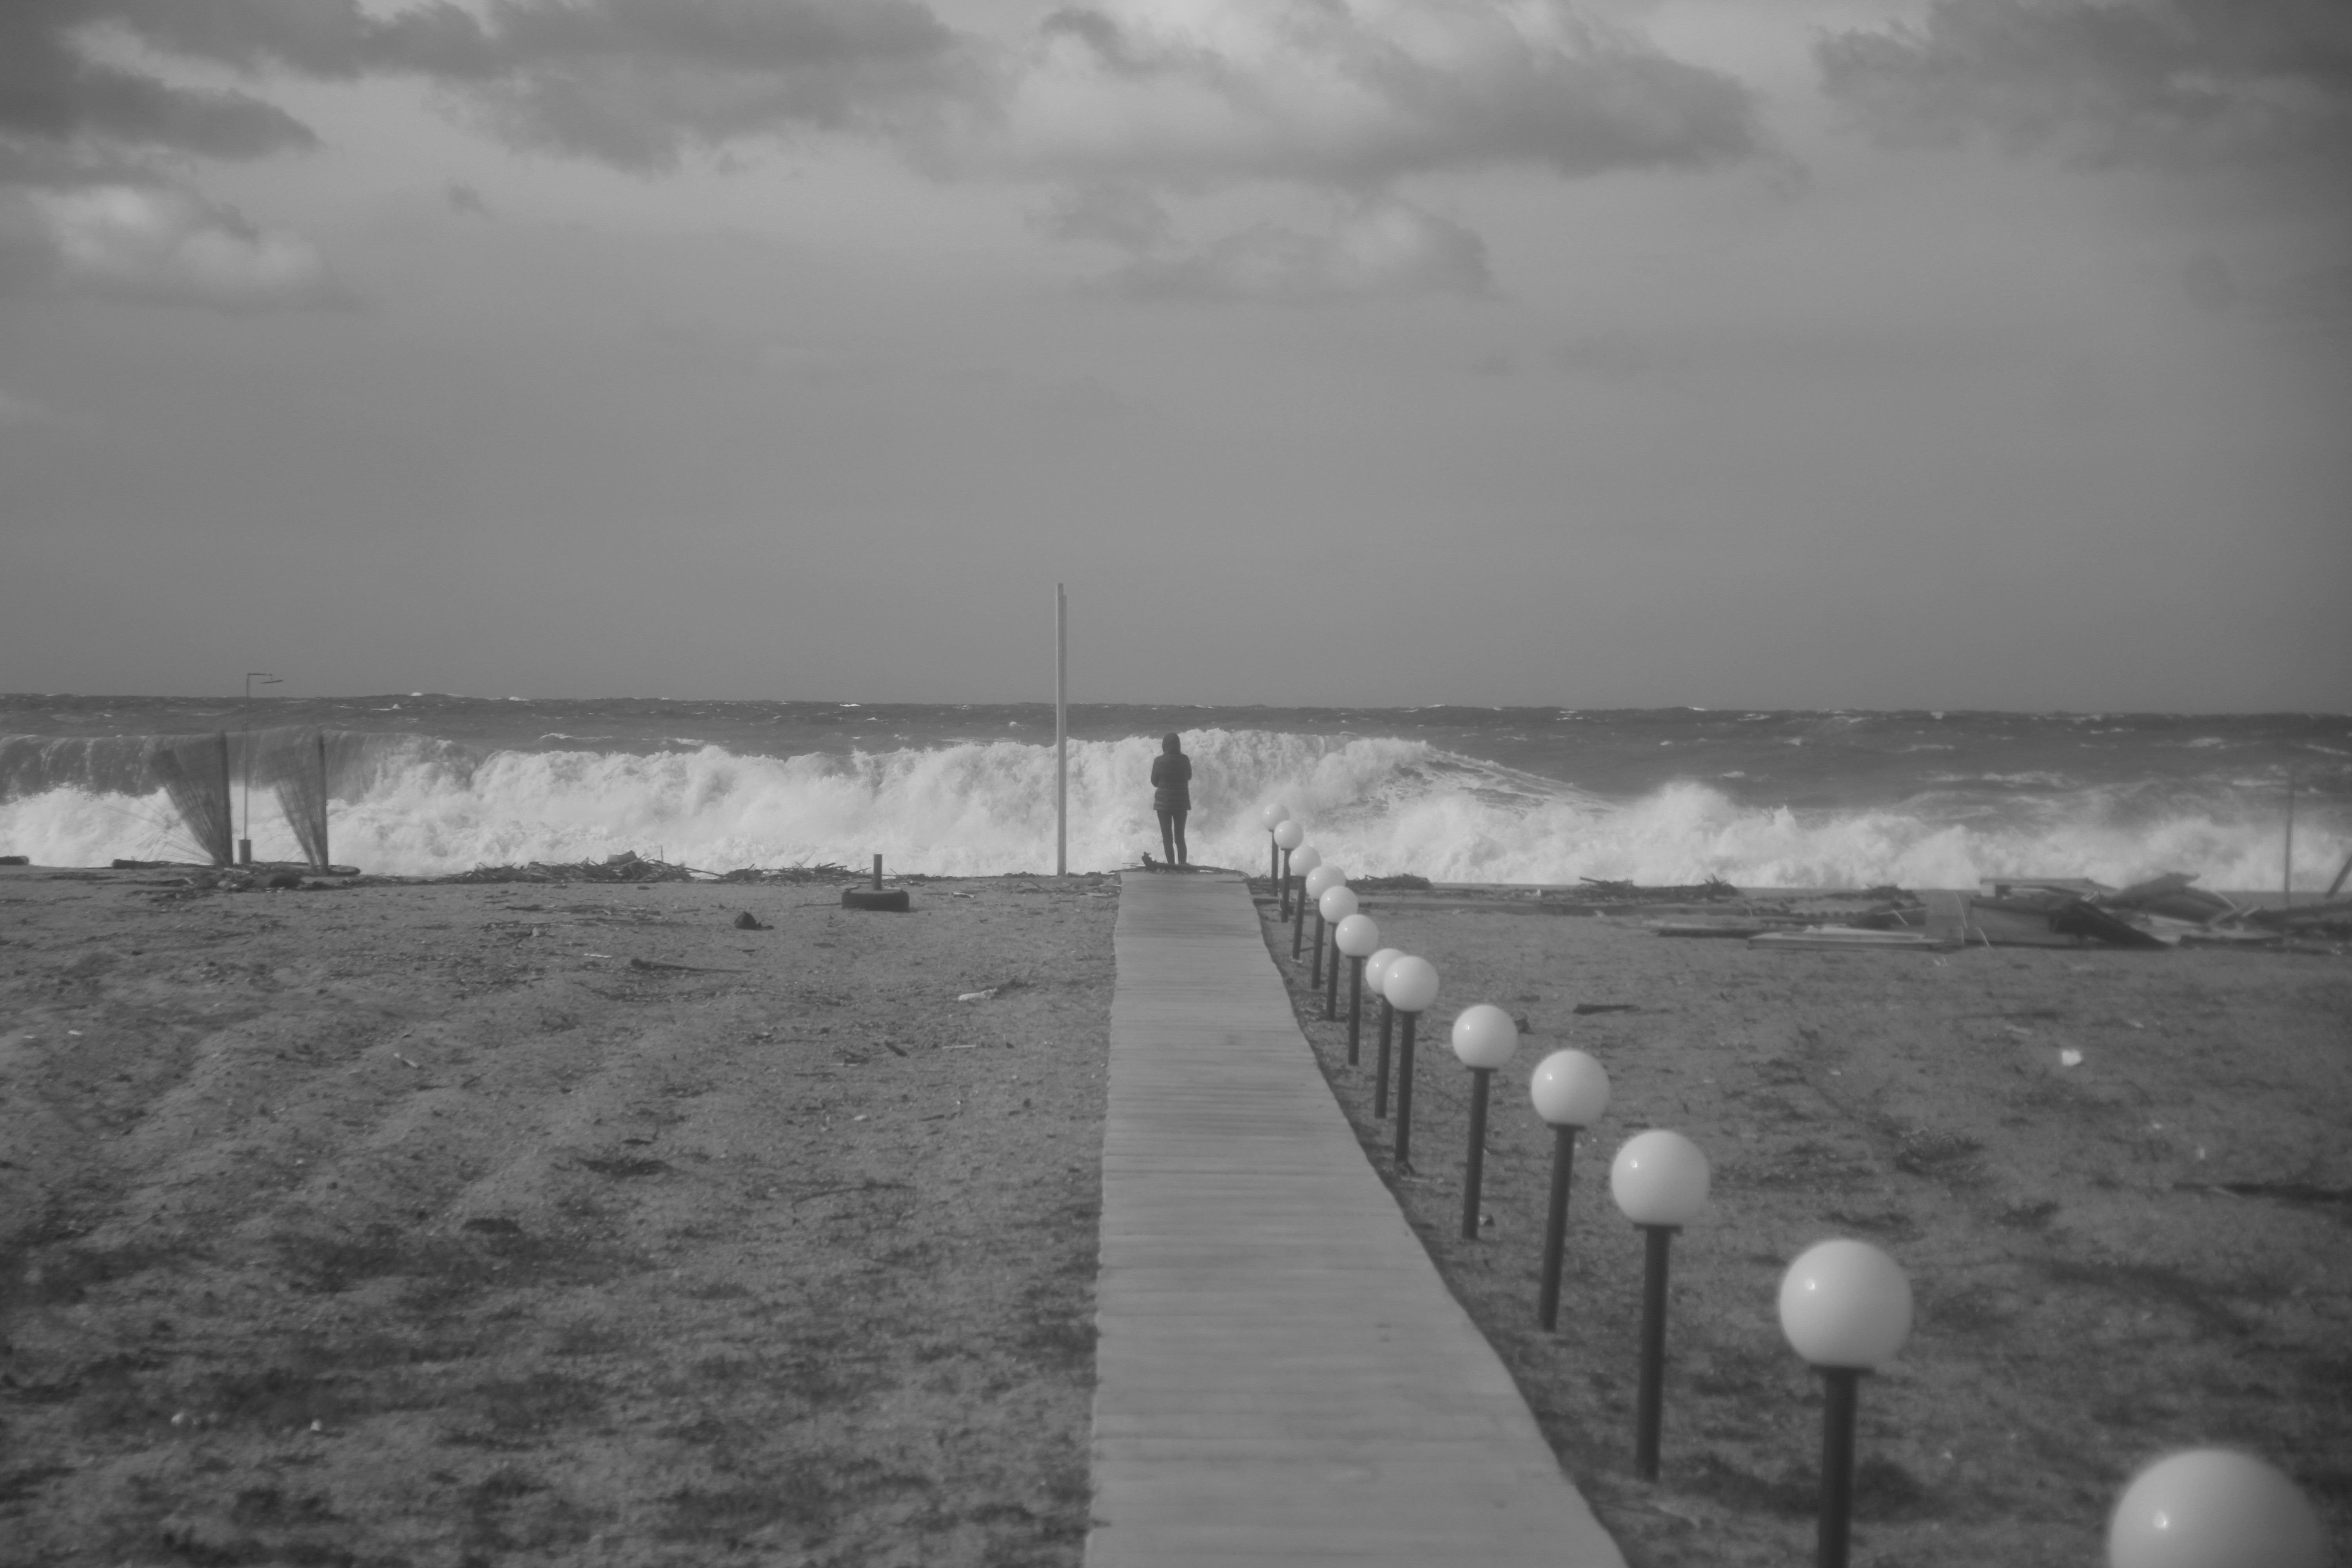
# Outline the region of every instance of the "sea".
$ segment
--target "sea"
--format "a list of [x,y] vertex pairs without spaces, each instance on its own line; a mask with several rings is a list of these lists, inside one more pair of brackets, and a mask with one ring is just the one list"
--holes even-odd
[[[1439,882],[1576,886],[1584,879],[1782,888],[1969,887],[1990,876],[2077,877],[2120,886],[2156,873],[2186,872],[2212,890],[2278,890],[2289,874],[2297,891],[2323,890],[2352,853],[2352,716],[1960,711],[1199,707],[1087,703],[1068,710],[1066,864],[1075,872],[1133,866],[1160,847],[1147,775],[1164,733],[1178,733],[1195,765],[1190,837],[1194,862],[1255,869],[1267,864],[1263,807],[1283,805],[1326,858],[1356,876],[1418,875]],[[0,851],[54,867],[201,858],[147,762],[158,740],[227,732],[236,762],[293,730],[327,731],[331,859],[375,873],[432,875],[511,863],[599,860],[626,851],[709,871],[826,864],[947,876],[1054,870],[1057,752],[1051,706],[497,698],[408,693],[353,698],[255,700],[28,695],[0,697]],[[268,788],[254,789],[248,825],[257,859],[299,859],[294,833]]]

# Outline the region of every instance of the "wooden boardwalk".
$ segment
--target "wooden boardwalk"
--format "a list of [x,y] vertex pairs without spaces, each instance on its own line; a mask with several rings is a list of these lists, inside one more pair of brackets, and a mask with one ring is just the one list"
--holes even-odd
[[1450,1294],[1356,1142],[1301,1036],[1243,883],[1230,875],[1126,875],[1118,910],[1103,1181],[1089,1568],[1318,1563],[1622,1568],[1622,1557],[1564,1475],[1502,1363]]

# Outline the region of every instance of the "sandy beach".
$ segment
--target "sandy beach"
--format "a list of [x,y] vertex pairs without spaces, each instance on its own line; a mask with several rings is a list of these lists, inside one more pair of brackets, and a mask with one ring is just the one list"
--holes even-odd
[[845,912],[831,886],[365,885],[280,894],[196,892],[170,873],[5,870],[0,891],[0,1559],[21,1563],[1075,1563],[1086,1527],[1097,1163],[1114,897],[1107,881],[1012,879],[923,886],[909,916]]
[[[1811,1560],[1821,1435],[1819,1384],[1781,1339],[1775,1305],[1780,1273],[1811,1242],[1843,1234],[1880,1245],[1909,1271],[1918,1312],[1910,1347],[1863,1390],[1856,1560],[1919,1568],[2099,1562],[2107,1511],[2137,1466],[2172,1447],[2219,1442],[2263,1455],[2300,1480],[2340,1542],[2352,1538],[2352,971],[2339,956],[2098,948],[1840,952],[1751,951],[1742,941],[1660,939],[1628,919],[1542,913],[1523,899],[1441,891],[1364,897],[1385,941],[1431,959],[1444,986],[1422,1034],[1411,1174],[1396,1179],[1391,1125],[1370,1118],[1372,1052],[1347,1067],[1344,1023],[1324,1024],[1280,925],[1268,937],[1294,977],[1302,1023],[1368,1150],[1465,1305],[1510,1365],[1570,1470],[1636,1565],[1782,1563]],[[1662,1479],[1651,1486],[1632,1474],[1643,1243],[1608,1196],[1608,1163],[1626,1138],[1650,1125],[1682,1131],[1711,1158],[1714,1200],[1675,1244]],[[1591,1053],[1612,1075],[1612,1110],[1579,1144],[1559,1334],[1536,1327],[1536,1293],[1552,1139],[1528,1102],[1526,1080],[1543,1055],[1569,1046]],[[1446,1045],[1452,1016],[1483,1000],[1527,1019],[1518,1056],[1496,1079],[1478,1242],[1459,1237],[1469,1079]]]
[[[1017,877],[918,884],[909,917],[845,912],[830,885],[389,883],[278,893],[205,891],[173,872],[0,870],[0,1531],[43,1563],[1076,1563],[1087,1522],[1093,1278],[1115,880]],[[2115,1491],[2144,1458],[2190,1442],[2242,1445],[2294,1473],[2345,1537],[2352,1531],[2351,1331],[2352,976],[2339,958],[2220,952],[1777,952],[1652,936],[1623,919],[1541,913],[1528,900],[1442,889],[1366,897],[1388,940],[1430,957],[1444,986],[1423,1035],[1412,1173],[1398,1180],[1367,1083],[1295,970],[1305,1028],[1371,1158],[1636,1568],[1798,1562],[1810,1552],[1821,1405],[1772,1312],[1780,1269],[1809,1241],[1843,1233],[1878,1242],[1911,1271],[1919,1326],[1901,1362],[1864,1388],[1857,1561],[1922,1565],[2093,1562]],[[1605,1193],[1609,1157],[1644,1125],[1685,1131],[1715,1162],[1715,1202],[1677,1244],[1663,1481],[1638,1482],[1630,1465],[1641,1246]],[[1610,1068],[1615,1105],[1580,1150],[1561,1334],[1536,1330],[1533,1295],[1551,1142],[1524,1099],[1535,1061],[1572,1044]],[[1444,1044],[1454,1013],[1486,999],[1525,1017],[1528,1033],[1496,1099],[1480,1241],[1457,1237],[1467,1082]]]

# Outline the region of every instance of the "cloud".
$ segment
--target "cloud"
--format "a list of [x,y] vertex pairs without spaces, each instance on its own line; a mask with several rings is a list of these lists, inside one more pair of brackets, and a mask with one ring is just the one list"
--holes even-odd
[[1671,59],[1635,37],[1580,21],[1558,0],[1106,0],[1050,14],[1003,104],[1001,154],[1017,165],[1071,176],[1192,185],[1258,178],[1370,189],[1416,173],[1530,164],[1574,176],[1625,168],[1697,167],[1741,159],[1760,150],[1753,96],[1734,79]]
[[1175,243],[1175,232],[1168,212],[1152,195],[1133,185],[1115,181],[1096,181],[1058,192],[1042,213],[1033,216],[1032,226],[1055,238],[1102,243],[1134,255],[1165,250]]
[[1347,212],[1323,232],[1306,232],[1274,224],[1260,224],[1192,251],[1139,258],[1109,277],[1108,287],[1130,297],[1162,300],[1255,300],[1302,303],[1421,294],[1488,298],[1494,291],[1484,243],[1468,229],[1402,201],[1385,199],[1366,202]]
[[2352,150],[2352,10],[2338,0],[1931,0],[1921,26],[1826,34],[1814,48],[1824,89],[1868,133],[1890,144],[1949,144],[1987,134],[2018,153],[2047,148],[2092,165],[2315,162],[2342,169]]
[[191,191],[159,185],[114,184],[33,194],[33,205],[46,221],[59,279],[68,286],[108,296],[241,310],[348,306],[351,295],[336,281],[317,247],[299,236],[259,228],[233,208],[211,204]]
[[1367,188],[1414,173],[1507,164],[1541,165],[1572,176],[1622,168],[1704,166],[1744,158],[1759,151],[1754,97],[1735,79],[1672,59],[1634,34],[1577,18],[1563,0],[1102,0],[1052,11],[1026,37],[997,42],[950,26],[922,0],[418,0],[389,9],[355,0],[9,0],[0,37],[0,130],[54,139],[89,135],[216,156],[247,157],[311,145],[312,132],[280,109],[243,93],[201,92],[93,58],[84,46],[93,27],[117,28],[159,56],[328,79],[408,74],[449,89],[508,140],[645,170],[670,167],[692,149],[809,130],[882,138],[931,166],[1087,180],[1194,183],[1267,178]]
[[91,58],[79,40],[79,29],[107,19],[107,6],[86,0],[11,0],[0,8],[0,140],[60,145],[87,140],[231,158],[249,158],[314,144],[314,134],[285,110],[241,92],[187,89]]

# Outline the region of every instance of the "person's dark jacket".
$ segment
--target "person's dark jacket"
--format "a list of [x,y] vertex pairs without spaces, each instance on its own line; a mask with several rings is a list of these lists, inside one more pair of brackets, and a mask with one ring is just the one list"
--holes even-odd
[[1192,775],[1192,759],[1181,752],[1164,753],[1154,759],[1150,773],[1150,783],[1154,788],[1154,810],[1186,812],[1190,811],[1189,784]]

